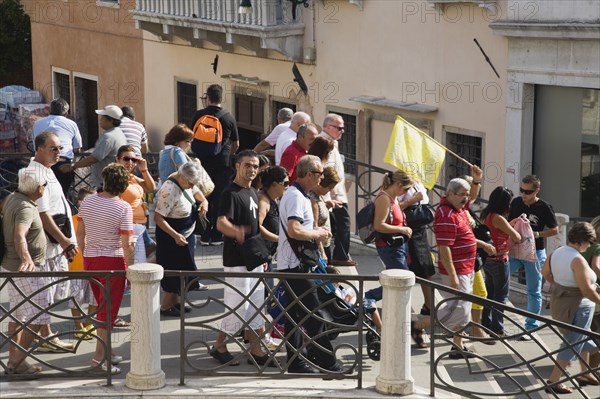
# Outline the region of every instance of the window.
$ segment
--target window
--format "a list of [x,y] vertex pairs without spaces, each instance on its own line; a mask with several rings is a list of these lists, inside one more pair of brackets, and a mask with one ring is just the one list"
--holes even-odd
[[[482,165],[482,146],[483,138],[459,133],[446,132],[446,147],[471,163],[477,165]],[[445,185],[452,179],[464,175],[470,175],[470,168],[467,164],[448,152],[447,151],[445,161]]]
[[177,84],[177,119],[178,123],[184,123],[193,129],[191,125],[193,117],[197,109],[197,85],[178,81]]
[[272,101],[272,109],[271,107],[273,117],[271,130],[276,126],[278,125],[277,114],[280,109],[285,108],[291,108],[294,113],[297,109],[295,104],[285,102],[281,101]]
[[[339,145],[339,152],[346,158],[356,160],[356,138],[357,134],[356,123],[356,116],[339,112],[334,112],[343,118],[344,122],[345,131],[338,143]],[[355,163],[345,163],[345,173],[355,175],[357,171]]]
[[54,98],[61,98],[67,101],[68,104],[72,105],[70,94],[70,78],[69,74],[54,71]]

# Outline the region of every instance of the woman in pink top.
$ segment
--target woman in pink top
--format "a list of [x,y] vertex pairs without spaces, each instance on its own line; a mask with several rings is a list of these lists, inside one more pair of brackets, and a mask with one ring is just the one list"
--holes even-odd
[[[104,191],[95,195],[90,195],[84,199],[78,213],[78,223],[76,235],[78,245],[84,256],[84,269],[91,271],[125,271],[128,264],[132,264],[134,255],[132,239],[133,234],[132,209],[130,205],[118,197],[128,186],[128,171],[121,165],[113,163],[105,167],[101,173]],[[98,308],[97,318],[99,322],[104,323],[110,322],[113,327],[122,301],[125,285],[125,275],[111,276],[108,288],[106,277],[97,277],[97,283],[92,282],[91,286]],[[105,360],[106,356],[104,348],[107,343],[107,332],[105,327],[101,326],[97,329],[97,338],[96,349],[92,362],[92,367],[98,367],[103,371],[110,369],[112,374],[120,374],[120,369],[113,365],[123,361],[122,357],[113,353],[108,357],[111,365],[107,366]],[[107,309],[110,304],[110,317],[107,321]],[[104,299],[106,295],[110,295],[110,302]]]
[[[508,239],[516,243],[521,242],[521,236],[510,224],[506,218],[508,214],[513,194],[508,188],[498,187],[491,192],[488,205],[482,212],[481,216],[485,225],[489,228],[493,244],[496,249],[496,256],[486,258],[483,268],[488,299],[502,303],[506,303],[508,298],[509,284]],[[482,325],[497,335],[504,335],[503,312],[486,307],[483,311],[482,320]]]
[[[382,185],[382,189],[375,199],[375,210],[373,226],[374,230],[381,234],[381,238],[376,241],[376,249],[386,269],[401,269],[408,270],[407,254],[408,248],[408,241],[412,234],[412,229],[406,226],[405,216],[397,200],[397,197],[405,194],[407,190],[413,186],[414,182],[407,174],[400,170],[393,172],[389,172],[384,175]],[[370,290],[365,294],[365,298],[377,301],[382,299],[382,287]]]

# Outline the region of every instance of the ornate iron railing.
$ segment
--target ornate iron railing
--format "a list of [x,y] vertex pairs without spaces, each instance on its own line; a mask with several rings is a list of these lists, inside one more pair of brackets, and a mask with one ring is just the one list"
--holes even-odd
[[[75,333],[80,331],[74,329],[74,321],[90,320],[98,328],[107,329],[107,339],[103,340],[91,331],[89,336],[102,344],[106,357],[103,361],[110,363],[110,355],[112,351],[112,343],[115,338],[110,323],[99,321],[96,317],[101,308],[106,307],[106,319],[111,320],[111,303],[110,298],[111,282],[109,277],[114,276],[125,275],[125,271],[87,272],[2,272],[0,274],[0,291],[8,293],[9,285],[20,298],[10,300],[15,303],[13,309],[0,305],[0,325],[4,326],[14,324],[15,330],[0,331],[0,351],[8,350],[10,345],[14,344],[16,336],[23,333],[33,334],[33,340],[31,346],[26,349],[19,345],[17,346],[21,354],[24,350],[28,356],[25,360],[30,359],[44,366],[45,371],[34,375],[16,374],[12,369],[17,368],[21,363],[8,366],[8,359],[0,361],[0,368],[3,372],[3,379],[14,380],[37,378],[95,378],[106,376],[107,385],[112,385],[112,377],[109,366],[108,371],[102,371],[99,365],[90,367],[91,358],[85,359],[86,365],[72,358],[68,362],[61,359],[51,359],[37,349],[45,344],[53,348],[58,352],[76,354],[85,337],[75,339],[75,344],[73,349],[58,348],[51,343],[53,338],[72,339]],[[96,311],[89,313],[71,296],[55,301],[47,307],[43,307],[33,299],[40,293],[73,281],[86,282],[99,288],[103,294],[104,301],[99,304]],[[32,321],[44,314],[51,315],[53,327],[60,325],[62,332],[45,338],[32,329]],[[40,278],[50,282],[29,295],[24,295],[16,282],[20,279],[31,279]],[[28,320],[20,320],[16,318],[14,313],[17,308],[22,309],[29,306],[35,314]],[[56,310],[66,304],[71,309],[76,309],[80,312],[81,316],[66,315]],[[107,282],[104,286],[98,279],[102,278]]]
[[[570,374],[556,362],[555,356],[564,349],[571,349],[584,342],[593,339],[600,344],[600,334],[507,305],[469,294],[417,277],[417,283],[431,287],[431,303],[435,303],[435,290],[441,291],[444,297],[431,311],[431,325],[433,326],[430,343],[430,396],[435,397],[436,388],[473,398],[514,396],[515,397],[535,397],[549,388],[547,380],[550,375],[550,369],[543,374],[535,365],[544,362],[548,365],[559,367],[563,375],[560,380],[554,382],[553,385],[568,382],[573,384],[575,393],[584,398],[597,398],[598,389],[591,397],[576,380],[585,373],[592,373],[600,382],[600,366],[592,367],[581,354],[574,352],[584,371]],[[478,304],[504,314],[504,328],[505,334],[499,335],[480,324],[472,322],[458,331],[453,331],[437,320],[437,313],[440,308],[449,302],[457,299]],[[438,354],[436,350],[445,345],[453,346],[452,336],[462,334],[464,338],[476,343],[495,342],[503,345],[483,346],[484,353],[474,353],[472,359],[465,357],[457,361],[449,358],[451,352],[447,346]],[[467,370],[472,379],[459,381],[447,381],[440,371],[442,367],[449,364],[456,368],[458,363]],[[477,378],[483,376],[487,379],[494,379],[502,387],[499,392],[488,391],[478,391],[471,388]],[[554,342],[557,338],[564,347],[548,348],[540,335],[550,336]],[[488,334],[490,338],[479,338],[467,333],[474,326],[480,327]],[[537,327],[528,331],[524,327],[522,317],[534,319],[540,323]],[[558,329],[563,329],[566,334],[581,334],[583,338],[570,343]],[[527,359],[520,349],[520,345],[529,345]],[[531,345],[536,345],[536,353],[531,355]],[[532,340],[519,342],[520,337],[528,337]],[[493,350],[489,348],[505,348],[505,350]]]

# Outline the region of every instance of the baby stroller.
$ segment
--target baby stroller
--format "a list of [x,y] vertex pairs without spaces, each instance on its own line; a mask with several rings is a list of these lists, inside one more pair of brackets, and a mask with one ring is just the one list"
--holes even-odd
[[[352,327],[357,324],[359,316],[359,310],[358,305],[350,305],[336,294],[336,288],[333,283],[326,279],[315,279],[315,283],[319,286],[318,293],[319,299],[323,307],[320,309],[323,317],[328,321],[327,326],[328,336],[330,340],[334,340],[340,333],[350,331],[350,328],[344,328],[344,326]],[[380,360],[380,335],[374,327],[373,321],[369,314],[369,310],[365,309],[363,317],[363,324],[366,330],[367,353],[370,359],[377,361]],[[287,302],[284,285],[279,285],[271,298],[267,304],[267,310],[279,327],[279,331],[283,331],[283,324],[286,320],[281,315],[282,309],[286,308]],[[320,264],[313,268],[312,273],[319,274],[327,274],[326,269],[326,264],[323,259],[320,259]],[[276,330],[272,330],[271,335],[277,336]]]
[[[341,286],[337,287],[330,281],[320,279],[315,281],[322,288],[318,292],[319,300],[324,306],[323,313],[329,322],[327,326],[329,339],[334,340],[341,333],[349,331],[351,329],[344,329],[344,326],[353,327],[357,325],[359,318],[360,304],[354,304],[348,303],[340,293],[343,292]],[[371,315],[374,310],[373,304],[369,303],[363,305],[363,319],[362,323],[366,331],[365,337],[367,344],[367,354],[371,360],[380,361],[380,356],[381,338],[379,333],[376,329]],[[326,274],[326,263],[321,259],[321,265],[313,272]]]

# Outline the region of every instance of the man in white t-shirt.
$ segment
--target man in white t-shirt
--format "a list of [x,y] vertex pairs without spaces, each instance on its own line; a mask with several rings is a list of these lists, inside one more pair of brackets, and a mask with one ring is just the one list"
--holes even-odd
[[50,115],[35,122],[32,129],[32,138],[34,141],[34,150],[35,148],[35,138],[43,132],[53,132],[59,137],[61,148],[59,160],[52,168],[63,190],[66,196],[75,176],[72,172],[62,173],[59,169],[62,164],[70,164],[74,158],[75,153],[79,153],[82,146],[82,140],[80,132],[76,123],[67,118],[69,110],[69,105],[65,99],[57,98],[50,103]]
[[[72,217],[71,210],[63,192],[60,184],[51,168],[60,158],[61,142],[56,134],[49,132],[45,132],[38,135],[35,140],[36,152],[28,167],[30,169],[35,169],[42,172],[46,178],[47,184],[42,197],[36,201],[43,227],[47,236],[46,261],[41,270],[52,272],[60,271],[68,271],[68,265],[67,258],[71,258],[77,254],[76,237],[71,221]],[[68,298],[70,294],[70,285],[68,280],[53,284],[49,288],[49,304]],[[46,342],[41,342],[38,347],[39,351],[54,352],[61,352],[72,349],[74,345],[60,340],[57,336]],[[54,219],[54,215],[66,215],[63,219],[69,223],[68,232],[69,237],[65,235],[57,225]],[[45,325],[40,331],[41,336],[49,337],[53,335],[50,325]],[[53,277],[49,277],[48,284],[57,280]]]
[[[290,279],[285,281],[290,289],[286,292],[288,304],[300,297],[301,305],[295,305],[288,309],[285,325],[286,336],[291,333],[288,340],[287,355],[289,364],[288,372],[295,373],[317,373],[318,371],[308,363],[307,359],[324,369],[334,372],[343,372],[343,365],[337,360],[330,341],[327,334],[323,334],[325,327],[324,323],[313,315],[307,316],[305,309],[317,309],[320,303],[317,292],[319,288],[312,279]],[[312,155],[307,155],[301,158],[296,168],[298,177],[295,183],[287,189],[281,200],[279,208],[280,220],[282,227],[277,253],[278,257],[277,267],[279,271],[293,273],[306,273],[288,240],[288,236],[292,239],[303,241],[326,241],[332,234],[324,227],[314,227],[314,220],[311,202],[307,194],[312,189],[316,187],[323,178],[323,167],[319,158]],[[309,345],[306,359],[299,349],[303,346],[302,329],[311,337],[320,336],[313,341],[318,345]],[[296,329],[296,322],[301,328]]]
[[280,135],[277,140],[275,150],[275,164],[279,166],[281,159],[283,153],[287,148],[297,137],[297,133],[300,126],[305,125],[311,122],[311,117],[307,114],[303,112],[296,112],[293,116],[289,127],[284,130]]
[[[283,131],[290,126],[293,112],[290,108],[283,108],[278,111],[278,118],[277,116],[278,125],[273,129],[269,135],[255,146],[254,149],[255,152],[260,153],[271,150],[276,144],[278,138]],[[270,155],[269,153],[264,155]]]

